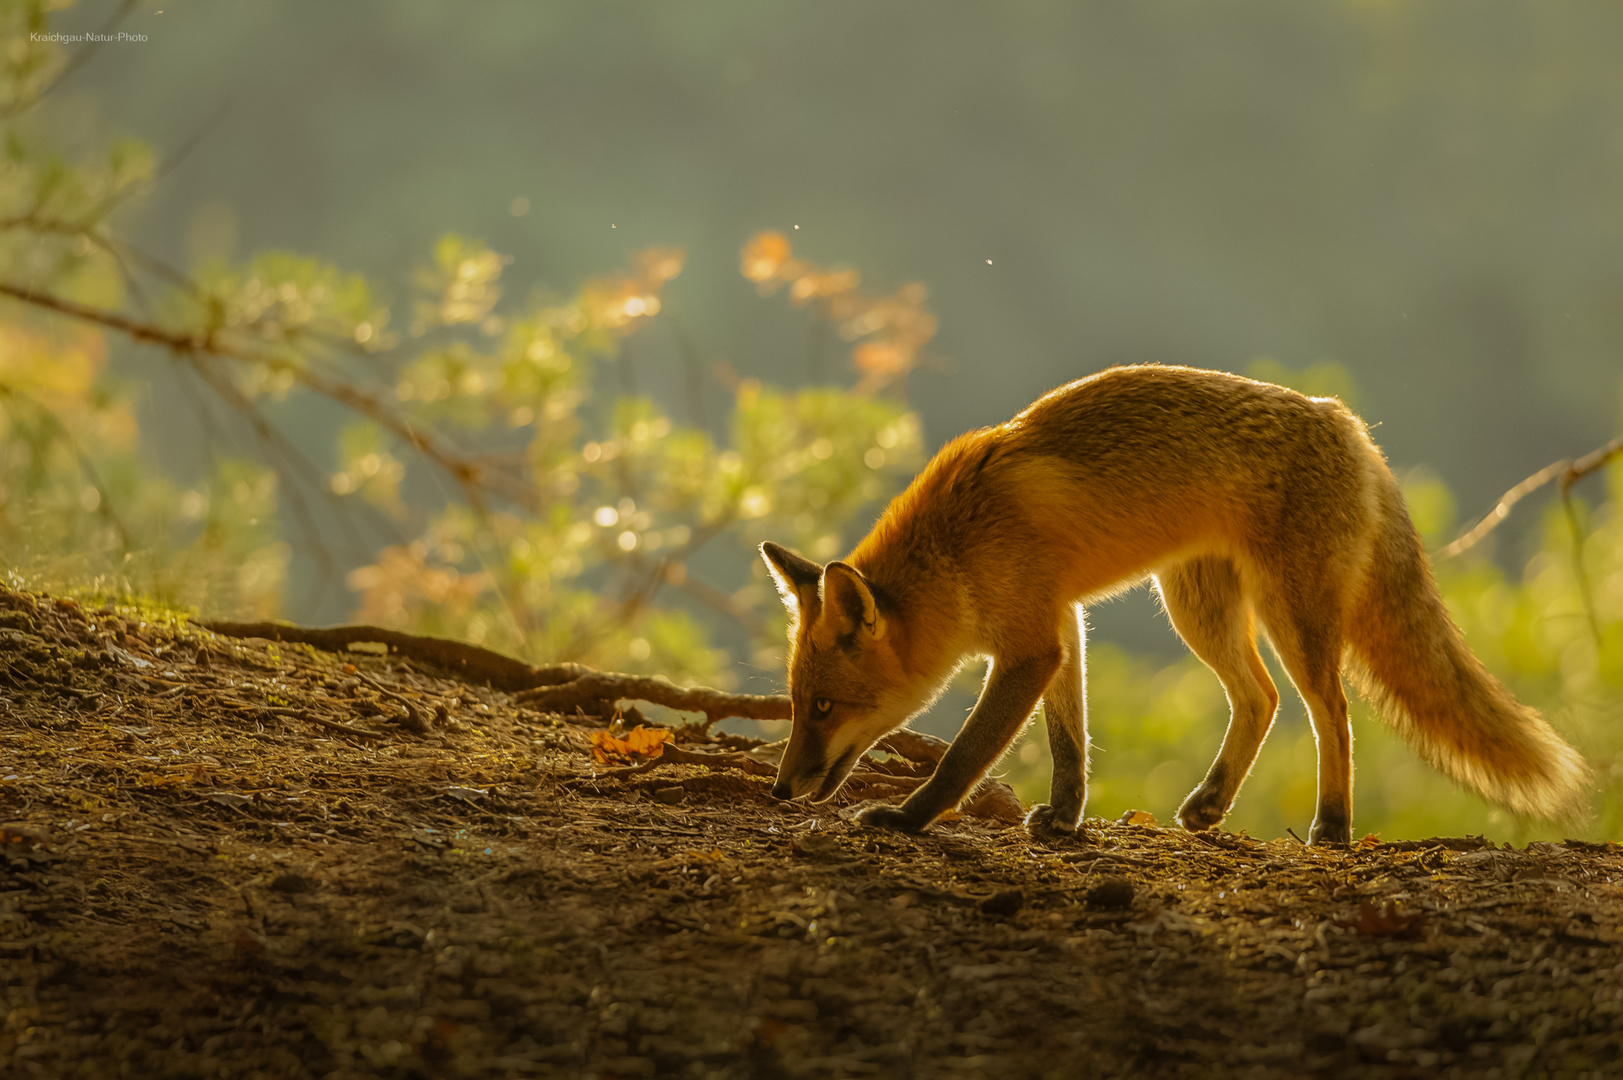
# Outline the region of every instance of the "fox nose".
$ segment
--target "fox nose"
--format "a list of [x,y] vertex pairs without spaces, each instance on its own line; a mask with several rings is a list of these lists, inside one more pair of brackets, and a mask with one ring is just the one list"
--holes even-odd
[[780,779],[774,785],[772,789],[772,793],[774,797],[780,800],[789,800],[794,796],[790,785],[787,780]]

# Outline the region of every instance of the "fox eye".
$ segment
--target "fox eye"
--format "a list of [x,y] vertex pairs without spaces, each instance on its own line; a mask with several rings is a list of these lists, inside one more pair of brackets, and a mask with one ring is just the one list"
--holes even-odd
[[831,700],[826,698],[819,698],[814,700],[813,705],[813,715],[814,719],[822,719],[827,717],[832,711],[833,704]]

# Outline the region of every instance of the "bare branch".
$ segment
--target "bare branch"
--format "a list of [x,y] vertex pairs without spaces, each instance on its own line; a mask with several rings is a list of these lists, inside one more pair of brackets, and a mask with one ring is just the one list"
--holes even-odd
[[288,373],[302,386],[348,407],[380,425],[444,470],[457,482],[477,513],[485,514],[485,492],[496,494],[530,510],[537,509],[536,491],[521,481],[487,469],[482,461],[455,452],[430,433],[419,428],[384,405],[379,397],[281,358],[238,349],[221,342],[213,332],[186,332],[172,331],[116,313],[10,283],[0,282],[0,294],[74,319],[115,330],[140,343],[160,346],[181,354],[216,357],[236,362],[261,364]]
[[1559,478],[1563,499],[1573,484],[1603,467],[1623,452],[1623,437],[1619,437],[1600,448],[1575,460],[1567,459],[1546,466],[1506,492],[1491,511],[1473,527],[1438,552],[1439,557],[1457,556],[1475,545],[1504,520],[1515,505],[1528,495]]
[[[192,369],[237,412],[245,417],[262,443],[281,460],[289,475],[297,476],[300,468],[314,474],[315,468],[299,450],[275,429],[259,409],[226,379],[196,363],[194,358],[189,358]],[[336,573],[336,565],[329,549],[322,540],[313,515],[296,485],[288,484],[285,493],[305,540],[317,561],[320,574],[317,587],[331,580]]]
[[[757,636],[764,632],[765,626],[764,622],[755,610],[739,601],[731,594],[703,580],[696,578],[689,573],[684,575],[674,586],[709,608],[734,620],[753,636]],[[670,584],[670,578],[668,573],[666,579]]]

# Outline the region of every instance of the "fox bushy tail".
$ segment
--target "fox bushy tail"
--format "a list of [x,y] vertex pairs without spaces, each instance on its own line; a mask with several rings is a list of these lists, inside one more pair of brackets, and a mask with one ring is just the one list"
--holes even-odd
[[1580,755],[1553,730],[1538,711],[1522,704],[1479,663],[1449,616],[1395,481],[1387,478],[1380,491],[1379,523],[1363,597],[1352,605],[1347,633],[1347,670],[1356,687],[1431,765],[1494,803],[1517,814],[1546,820],[1576,822],[1588,817],[1589,770]]

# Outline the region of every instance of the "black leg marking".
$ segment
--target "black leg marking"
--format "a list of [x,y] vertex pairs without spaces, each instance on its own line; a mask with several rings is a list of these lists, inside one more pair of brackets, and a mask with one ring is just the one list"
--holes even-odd
[[1228,789],[1227,769],[1220,760],[1214,763],[1204,781],[1186,799],[1178,811],[1178,819],[1185,829],[1192,831],[1202,831],[1216,826],[1222,821],[1228,810],[1232,795]]
[[856,816],[858,823],[864,826],[916,834],[924,831],[932,820],[928,818],[921,819],[915,814],[909,813],[904,807],[886,804],[874,804],[860,811]]
[[1024,824],[1026,831],[1034,837],[1075,834],[1081,818],[1081,805],[1079,800],[1075,800],[1071,808],[1050,804],[1034,804],[1025,818]]
[[1350,821],[1346,809],[1338,804],[1321,803],[1309,835],[1309,844],[1349,844],[1351,839]]

